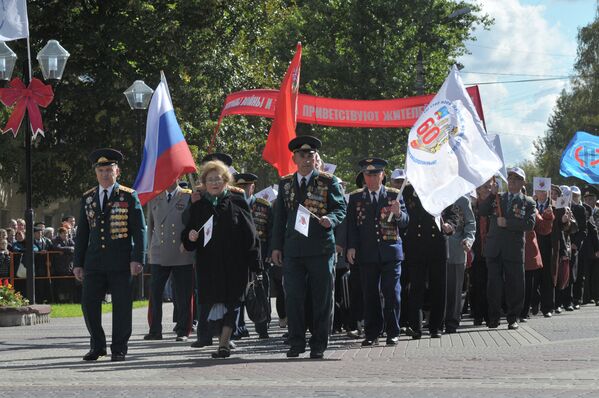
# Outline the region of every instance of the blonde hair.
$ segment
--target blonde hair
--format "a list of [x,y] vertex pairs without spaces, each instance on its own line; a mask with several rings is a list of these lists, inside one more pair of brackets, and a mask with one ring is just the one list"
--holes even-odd
[[227,186],[231,182],[233,178],[227,166],[222,162],[218,160],[214,160],[205,163],[201,166],[200,175],[200,179],[203,185],[206,186],[206,177],[210,172],[216,171],[221,177]]

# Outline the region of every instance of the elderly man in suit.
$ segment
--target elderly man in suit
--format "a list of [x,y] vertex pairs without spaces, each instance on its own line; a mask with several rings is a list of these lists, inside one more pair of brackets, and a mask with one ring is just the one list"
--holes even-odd
[[515,167],[508,170],[508,192],[498,195],[497,185],[493,185],[491,190],[492,194],[487,199],[480,203],[479,212],[481,216],[489,216],[490,225],[484,252],[487,262],[488,273],[487,288],[489,328],[495,328],[499,326],[503,294],[505,290],[506,315],[509,329],[518,329],[517,319],[521,313],[524,301],[525,287],[524,252],[525,232],[533,230],[535,223],[535,204],[533,200],[521,192],[525,182],[525,173],[521,168]]
[[[293,153],[293,161],[299,167],[297,172],[281,178],[275,207],[272,244],[272,259],[276,266],[283,266],[284,284],[286,296],[290,348],[286,355],[291,358],[297,357],[305,351],[306,343],[305,301],[308,294],[312,300],[312,336],[309,343],[311,348],[310,357],[314,359],[322,359],[327,346],[329,333],[331,329],[331,317],[333,294],[335,249],[334,228],[342,222],[346,213],[346,206],[338,178],[330,174],[317,170],[315,155],[322,142],[315,137],[303,135],[295,138],[289,142],[288,147]],[[297,212],[300,204],[313,214],[309,222],[309,229],[306,237],[295,229]]]
[[185,225],[183,221],[183,214],[191,202],[191,190],[181,188],[176,181],[163,192],[148,202],[148,229],[149,255],[148,262],[151,267],[151,283],[150,302],[148,310],[149,333],[144,336],[144,340],[162,340],[162,298],[167,281],[171,276],[174,284],[175,302],[177,306],[175,331],[177,341],[187,341],[192,325],[192,318],[191,299],[193,291],[193,272],[194,252],[181,251],[181,244],[180,237]]
[[[347,217],[347,257],[350,264],[359,263],[364,302],[365,336],[361,346],[366,347],[378,344],[378,337],[384,330],[387,336],[386,345],[396,345],[399,339],[400,327],[399,323],[400,307],[400,283],[401,263],[403,259],[402,241],[399,232],[399,228],[405,228],[408,223],[408,214],[398,189],[385,187],[383,183],[385,176],[384,169],[388,162],[383,159],[369,158],[359,162],[365,182],[364,188],[356,190],[350,194]],[[384,311],[381,307],[381,293],[384,299]]]
[[106,354],[106,337],[102,326],[101,305],[106,293],[110,291],[112,295],[113,311],[111,357],[111,361],[124,361],[128,348],[128,341],[132,332],[132,275],[138,275],[142,270],[146,252],[146,226],[142,208],[136,192],[132,189],[119,184],[116,178],[121,174],[118,164],[123,158],[122,154],[114,149],[105,148],[94,151],[90,156],[95,172],[98,184],[84,193],[81,200],[80,223],[76,238],[73,265],[73,273],[76,279],[83,282],[81,303],[86,325],[91,337],[90,341],[91,349],[82,359],[88,361],[94,361]]

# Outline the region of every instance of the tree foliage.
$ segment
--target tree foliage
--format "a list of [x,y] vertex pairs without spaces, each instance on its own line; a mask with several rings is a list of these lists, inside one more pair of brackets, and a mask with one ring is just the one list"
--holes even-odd
[[561,153],[577,131],[585,131],[594,135],[599,135],[599,78],[599,5],[596,19],[588,25],[580,29],[578,35],[578,53],[575,65],[576,77],[573,78],[571,90],[563,90],[557,101],[552,114],[548,123],[548,128],[544,136],[535,143],[538,169],[546,175],[551,177],[552,181],[574,183],[578,182],[575,178],[565,179],[559,175]]
[[[66,2],[55,0],[32,0],[28,2],[32,52],[36,53],[48,39],[56,38],[71,54],[63,80],[56,88],[56,100],[43,113],[47,135],[34,143],[34,202],[41,203],[60,197],[76,197],[94,181],[86,155],[95,148],[111,146],[121,150],[127,159],[122,166],[124,184],[132,184],[139,164],[139,149],[135,143],[140,132],[134,112],[130,110],[122,93],[135,79],[142,79],[151,87],[158,85],[160,69],[165,71],[178,119],[188,141],[201,156],[206,152],[223,102],[229,92],[255,88],[278,88],[298,40],[304,45],[300,91],[319,96],[356,99],[384,99],[415,95],[416,57],[420,47],[424,55],[426,92],[432,93],[440,86],[454,60],[466,51],[463,43],[473,37],[476,27],[488,27],[491,22],[476,5],[448,0],[407,1],[393,0],[266,0],[259,2],[236,0],[188,0],[182,1],[150,0],[81,0]],[[394,129],[342,129],[298,124],[298,134],[310,133],[323,139],[323,160],[338,165],[338,172],[343,179],[353,180],[358,158],[376,155],[389,159],[392,165],[403,165],[407,131]],[[264,186],[275,181],[275,170],[260,158],[271,122],[262,118],[233,116],[225,119],[216,141],[216,149],[234,155],[236,169],[256,172]],[[6,136],[0,137],[0,179],[22,182],[16,171],[23,168],[23,132],[16,140]],[[24,40],[8,43],[18,55],[21,69],[25,58]],[[454,19],[448,18],[452,12],[468,5],[473,12]],[[5,123],[6,116],[3,112],[0,123]]]

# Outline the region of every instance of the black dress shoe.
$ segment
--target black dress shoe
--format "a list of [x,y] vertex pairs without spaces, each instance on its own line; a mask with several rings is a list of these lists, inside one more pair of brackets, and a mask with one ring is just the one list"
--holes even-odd
[[399,341],[399,337],[395,336],[397,337],[388,337],[386,340],[386,345],[393,346],[397,345]]
[[430,333],[430,337],[433,338],[441,338],[441,333],[440,335],[439,331],[435,330],[431,330]]
[[155,334],[149,333],[144,336],[144,340],[162,340],[162,334]]
[[500,324],[499,320],[492,320],[487,323],[487,327],[492,329],[497,328]]
[[552,312],[547,312],[543,314],[545,318],[551,318],[552,316]]
[[457,332],[456,328],[446,327],[445,330],[445,334],[455,334]]
[[111,356],[111,361],[115,362],[124,361],[125,361],[125,358],[126,354],[122,352],[113,352]]
[[519,327],[518,323],[514,321],[514,322],[509,323],[508,325],[508,329],[511,330],[515,330],[519,329]]
[[310,353],[310,358],[313,359],[323,359],[324,355],[323,351],[317,350],[312,350]]
[[266,333],[260,333],[258,337],[260,339],[269,339],[270,336],[269,336],[268,332],[264,332]]
[[83,360],[88,361],[94,361],[98,359],[98,358],[106,355],[107,353],[105,349],[103,350],[91,350],[86,354],[84,355]]
[[479,326],[483,324],[483,319],[481,318],[475,318],[473,322],[474,327],[475,326]]
[[190,346],[193,348],[201,348],[206,346],[210,346],[213,344],[212,341],[207,341],[195,340]]
[[413,332],[412,336],[410,337],[415,340],[421,339],[422,333],[420,332]]
[[362,347],[368,347],[373,346],[378,344],[378,339],[369,339],[367,338],[363,340],[361,344]]
[[303,348],[291,347],[286,354],[287,357],[290,358],[294,358],[299,357],[300,354],[305,352],[305,348]]
[[581,308],[580,304],[575,304],[573,308],[575,310],[579,310]]
[[574,307],[572,305],[568,305],[570,306],[565,307],[565,310],[569,312],[574,311]]
[[211,354],[211,357],[215,359],[220,358],[226,358],[230,357],[230,349],[227,347],[219,347],[217,351]]
[[561,314],[562,312],[562,308],[560,307],[556,307],[558,308],[555,308],[554,312],[557,314]]

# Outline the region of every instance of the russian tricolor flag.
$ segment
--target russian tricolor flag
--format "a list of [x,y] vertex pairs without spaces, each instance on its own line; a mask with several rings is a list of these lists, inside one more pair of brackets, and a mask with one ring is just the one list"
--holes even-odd
[[146,128],[146,136],[142,163],[135,182],[134,187],[138,194],[142,206],[175,182],[178,177],[186,173],[192,173],[196,172],[195,162],[178,123],[175,114],[170,95],[164,74],[161,71],[161,80],[152,97],[148,112]]

